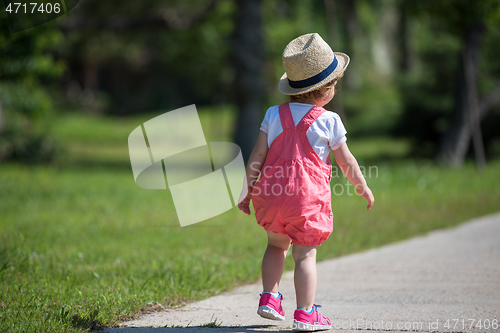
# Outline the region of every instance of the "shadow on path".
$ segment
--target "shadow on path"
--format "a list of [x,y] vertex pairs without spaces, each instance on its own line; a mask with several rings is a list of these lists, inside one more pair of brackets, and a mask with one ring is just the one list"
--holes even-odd
[[156,328],[148,327],[133,328],[135,327],[117,328],[109,328],[97,332],[116,333],[193,333],[210,332],[217,333],[221,332],[242,333],[266,332],[267,331],[289,333],[291,329],[284,329],[284,328],[271,325],[252,325],[248,326],[215,326],[203,327],[199,326],[189,327],[160,327]]

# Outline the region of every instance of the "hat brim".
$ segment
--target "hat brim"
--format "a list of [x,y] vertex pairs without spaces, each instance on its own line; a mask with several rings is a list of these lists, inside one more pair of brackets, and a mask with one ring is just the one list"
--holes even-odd
[[302,88],[293,88],[289,85],[289,81],[286,73],[282,76],[279,82],[279,89],[283,94],[288,95],[295,95],[305,93],[316,89],[333,80],[341,74],[347,67],[349,63],[350,59],[348,55],[340,52],[334,52],[335,55],[338,61],[338,64],[334,71],[327,77],[321,81],[313,85]]

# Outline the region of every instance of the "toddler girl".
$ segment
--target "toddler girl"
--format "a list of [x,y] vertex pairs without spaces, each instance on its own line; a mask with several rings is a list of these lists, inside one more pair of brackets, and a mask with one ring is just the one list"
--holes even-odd
[[333,228],[330,183],[332,172],[329,155],[332,149],[337,163],[361,196],[368,201],[368,211],[375,202],[356,161],[346,145],[346,131],[338,114],[322,109],[335,95],[335,86],[349,63],[349,57],[345,54],[333,51],[317,33],[300,36],[289,43],[283,53],[283,64],[286,72],[279,81],[279,90],[290,97],[291,102],[269,108],[262,123],[257,141],[248,161],[246,173],[248,185],[248,193],[238,206],[244,213],[250,214],[249,204],[252,199],[257,221],[267,232],[268,244],[262,263],[263,292],[260,299],[258,314],[263,317],[275,320],[284,320],[285,314],[281,305],[282,296],[279,292],[279,283],[283,273],[285,258],[292,243],[292,252],[295,263],[294,279],[297,307],[294,313],[293,330],[309,331],[331,329],[331,323],[329,319],[319,314],[314,303],[317,279],[316,274],[316,247],[328,238]]

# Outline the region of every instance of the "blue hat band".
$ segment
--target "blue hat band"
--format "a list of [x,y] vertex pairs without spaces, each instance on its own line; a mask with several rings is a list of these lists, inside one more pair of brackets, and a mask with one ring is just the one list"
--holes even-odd
[[293,81],[289,79],[288,79],[290,87],[295,88],[303,88],[314,85],[315,84],[320,82],[329,76],[336,68],[338,64],[338,61],[334,54],[334,59],[330,65],[325,69],[321,72],[314,76],[303,80]]

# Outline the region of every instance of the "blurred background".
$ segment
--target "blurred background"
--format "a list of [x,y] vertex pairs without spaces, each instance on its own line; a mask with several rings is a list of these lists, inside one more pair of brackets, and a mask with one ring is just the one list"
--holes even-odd
[[[81,332],[118,323],[141,313],[185,304],[258,279],[266,238],[254,220],[235,209],[193,226],[180,228],[169,191],[142,190],[134,182],[126,143],[130,132],[145,121],[177,108],[196,103],[207,141],[226,141],[238,143],[246,159],[251,152],[267,107],[288,101],[276,88],[284,70],[280,58],[286,44],[304,33],[317,32],[337,51],[345,52],[352,58],[335,98],[326,108],[339,114],[347,128],[348,145],[360,164],[377,201],[369,213],[363,200],[355,195],[346,178],[337,172],[332,179],[334,233],[317,254],[321,260],[387,244],[500,210],[500,60],[500,0],[171,0],[111,1],[81,0],[64,2],[75,7],[65,15],[35,27],[17,32],[12,31],[4,4],[0,4],[0,332]],[[288,257],[286,268],[294,267]]]
[[[500,49],[500,16],[498,0],[469,1],[465,0],[333,0],[295,1],[291,0],[241,1],[220,0],[200,1],[123,1],[119,6],[100,1],[88,0],[81,2],[68,14],[53,21],[18,33],[11,33],[5,16],[2,22],[0,69],[1,108],[0,115],[0,160],[23,160],[53,162],[65,143],[49,126],[62,117],[104,116],[118,121],[134,115],[156,114],[194,103],[207,113],[225,110],[230,122],[229,137],[242,147],[245,157],[254,144],[261,119],[267,107],[287,101],[277,90],[277,82],[282,74],[281,53],[288,42],[304,33],[319,32],[334,50],[349,54],[352,61],[341,84],[342,90],[327,108],[340,114],[351,138],[374,137],[402,138],[408,146],[407,157],[433,159],[458,167],[469,157],[478,159],[480,164],[500,156],[500,134],[497,129],[500,122],[500,63],[497,59]],[[213,126],[218,127],[218,117],[214,117]]]

